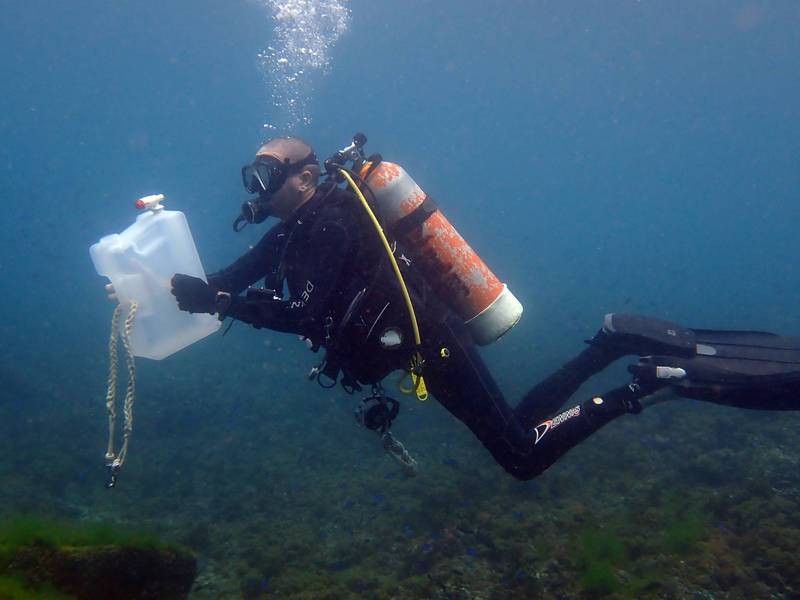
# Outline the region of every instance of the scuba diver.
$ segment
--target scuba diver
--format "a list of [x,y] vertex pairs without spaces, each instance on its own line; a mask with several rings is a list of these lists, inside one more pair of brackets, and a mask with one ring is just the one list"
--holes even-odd
[[[478,305],[479,314],[466,320],[453,296],[472,303],[482,292],[458,272],[458,266],[440,258],[446,251],[425,228],[444,221],[438,208],[400,168],[376,156],[364,157],[364,134],[356,134],[354,142],[324,162],[326,178],[311,146],[297,138],[274,138],[259,148],[253,163],[242,168],[243,185],[255,197],[242,205],[234,230],[275,217],[279,220],[255,246],[229,266],[202,279],[176,273],[171,284],[180,310],[238,320],[257,327],[300,335],[314,352],[324,351],[324,358],[308,375],[327,388],[339,382],[349,394],[368,386],[372,392],[356,410],[357,421],[382,435],[387,451],[413,470],[414,461],[389,431],[400,405],[386,394],[381,383],[393,371],[406,371],[406,391],[424,399],[428,392],[475,435],[504,469],[522,481],[540,474],[567,451],[616,418],[673,395],[751,409],[791,410],[800,408],[800,340],[761,332],[692,329],[657,319],[633,315],[609,314],[583,351],[529,391],[514,409],[507,403],[476,348],[500,336],[518,321],[522,308],[501,283],[489,306]],[[632,381],[561,411],[561,407],[586,380],[627,354],[639,358],[628,368]],[[405,187],[402,218],[379,221],[381,193],[395,176]],[[453,256],[466,256],[464,239],[447,229],[445,244],[459,246]],[[478,259],[469,254],[472,270]],[[439,259],[439,271],[429,267]]]

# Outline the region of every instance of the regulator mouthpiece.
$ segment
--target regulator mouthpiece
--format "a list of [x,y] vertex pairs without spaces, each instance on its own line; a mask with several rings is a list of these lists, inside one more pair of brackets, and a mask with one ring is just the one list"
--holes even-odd
[[269,209],[266,203],[259,199],[254,201],[247,201],[242,204],[240,214],[233,223],[233,228],[235,232],[239,232],[249,224],[259,224],[266,220],[270,215]]

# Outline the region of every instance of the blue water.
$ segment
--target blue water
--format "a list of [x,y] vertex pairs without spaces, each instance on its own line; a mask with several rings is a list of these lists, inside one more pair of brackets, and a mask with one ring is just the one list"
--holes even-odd
[[[0,187],[4,208],[0,248],[0,417],[0,429],[32,458],[6,464],[0,474],[19,488],[46,492],[47,504],[80,512],[125,512],[127,500],[110,507],[101,493],[102,473],[106,347],[111,309],[88,255],[89,244],[132,223],[137,197],[164,192],[170,208],[185,211],[207,271],[225,266],[259,238],[265,226],[234,235],[230,225],[243,198],[239,171],[270,132],[302,135],[325,157],[363,130],[369,138],[368,150],[403,164],[526,307],[523,322],[484,355],[512,401],[581,347],[609,311],[641,312],[702,327],[767,329],[800,336],[800,270],[797,265],[800,212],[800,6],[794,1],[755,2],[545,1],[349,2],[349,29],[330,47],[328,71],[311,74],[303,122],[287,127],[286,107],[275,106],[258,53],[275,41],[271,9],[257,1],[134,2],[29,0],[0,6]],[[157,485],[148,463],[183,472],[185,455],[171,465],[160,440],[179,448],[190,430],[209,431],[208,446],[246,463],[263,448],[267,415],[252,416],[275,396],[294,399],[271,409],[297,448],[331,431],[304,422],[323,410],[357,446],[324,458],[326,472],[350,471],[361,450],[378,452],[351,423],[351,401],[308,385],[303,376],[316,359],[288,337],[236,325],[225,339],[216,335],[159,364],[140,360],[140,397],[128,487]],[[409,435],[420,430],[431,447],[454,444],[434,460],[442,469],[470,473],[461,449],[483,456],[481,446],[456,426],[437,430],[414,406],[403,414]],[[254,471],[248,477],[263,478],[263,485],[292,489],[286,471]],[[194,489],[223,485],[225,476],[194,475]],[[357,502],[379,505],[377,489]],[[158,526],[158,508],[142,518]],[[603,380],[609,384],[623,373],[620,368]],[[58,454],[58,470],[48,462],[49,453]]]

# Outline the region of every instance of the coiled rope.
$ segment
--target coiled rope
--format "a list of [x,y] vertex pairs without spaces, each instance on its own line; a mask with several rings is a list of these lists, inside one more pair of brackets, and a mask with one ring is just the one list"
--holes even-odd
[[[106,485],[107,489],[115,486],[117,474],[124,463],[126,457],[133,424],[133,407],[135,392],[135,363],[134,356],[131,350],[129,338],[138,305],[135,301],[130,301],[128,314],[125,319],[122,331],[119,330],[119,319],[122,313],[122,304],[118,304],[113,313],[109,343],[109,355],[110,361],[106,405],[108,413],[109,431],[108,447],[105,457],[106,465],[110,470],[109,480]],[[128,378],[126,392],[123,405],[123,413],[124,417],[122,443],[118,455],[114,450],[114,445],[116,414],[116,394],[118,365],[117,342],[119,336],[126,351],[126,363],[128,371]]]

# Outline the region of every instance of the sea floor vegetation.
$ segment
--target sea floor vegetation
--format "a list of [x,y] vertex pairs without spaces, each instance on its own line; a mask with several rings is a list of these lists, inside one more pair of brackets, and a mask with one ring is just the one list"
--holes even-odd
[[[357,398],[291,384],[267,397],[256,391],[271,367],[263,365],[259,374],[242,369],[240,389],[222,390],[189,376],[142,377],[134,441],[116,489],[105,490],[102,463],[105,439],[102,406],[65,408],[54,388],[52,407],[25,415],[26,426],[0,434],[0,529],[7,540],[26,535],[23,521],[10,526],[12,515],[33,514],[79,524],[87,537],[110,535],[94,523],[112,523],[126,530],[154,532],[163,540],[192,549],[198,560],[198,573],[189,597],[194,600],[283,598],[314,599],[687,598],[792,598],[800,595],[800,469],[800,420],[799,415],[751,412],[685,401],[670,402],[612,423],[534,481],[517,482],[494,464],[480,445],[437,404],[405,401],[394,431],[420,463],[419,476],[410,479],[383,453],[378,436],[355,425],[351,416]],[[67,452],[52,453],[31,431],[51,435],[67,421],[84,432]],[[0,598],[25,598],[18,579],[2,576]],[[52,544],[65,533],[52,526]],[[137,536],[135,544],[150,544],[152,538]]]
[[136,531],[122,531],[105,523],[87,521],[71,522],[28,515],[23,516],[5,515],[0,523],[0,600],[25,600],[33,597],[42,600],[137,600],[141,598],[158,598],[164,600],[182,600],[186,598],[196,574],[196,561],[191,551],[161,542],[154,535]]

